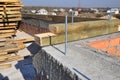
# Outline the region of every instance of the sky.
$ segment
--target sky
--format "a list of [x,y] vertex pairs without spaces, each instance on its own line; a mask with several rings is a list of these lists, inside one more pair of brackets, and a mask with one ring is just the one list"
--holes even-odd
[[59,7],[90,7],[88,8],[95,7],[119,7],[120,9],[120,0],[22,0],[23,4],[26,6],[44,6]]

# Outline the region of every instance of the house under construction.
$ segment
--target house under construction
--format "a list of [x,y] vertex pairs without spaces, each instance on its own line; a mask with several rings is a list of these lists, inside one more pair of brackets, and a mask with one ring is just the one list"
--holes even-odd
[[[66,33],[65,27],[65,17],[63,16],[49,16],[47,15],[43,16],[39,15],[25,14],[21,15],[20,9],[21,10],[23,5],[21,1],[19,0],[1,0],[0,3],[0,59],[0,80],[120,80],[120,40],[120,20],[118,19],[109,20],[94,18],[81,18],[75,17],[74,19],[75,23],[71,24],[71,17],[68,17],[68,23],[66,27],[67,27],[67,32]],[[65,32],[67,35],[66,37]]]

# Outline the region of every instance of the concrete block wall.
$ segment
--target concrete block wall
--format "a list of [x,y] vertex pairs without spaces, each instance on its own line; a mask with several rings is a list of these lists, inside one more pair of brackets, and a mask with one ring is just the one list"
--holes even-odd
[[61,63],[56,60],[50,55],[43,50],[41,49],[38,53],[34,55],[33,59],[33,63],[35,68],[37,72],[37,76],[36,80],[82,80],[80,79],[79,79],[77,75],[71,71],[69,70],[71,69],[69,69],[61,64]]
[[19,29],[29,34],[34,36],[34,34],[37,34],[49,32],[48,25],[50,24],[45,21],[36,19],[29,18],[31,19],[23,19],[19,24]]

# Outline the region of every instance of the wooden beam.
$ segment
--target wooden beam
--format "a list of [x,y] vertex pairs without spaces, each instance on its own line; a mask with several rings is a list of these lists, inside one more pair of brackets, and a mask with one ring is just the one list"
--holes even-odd
[[19,49],[24,49],[25,48],[25,44],[24,46],[23,42],[18,42],[16,43]]
[[[24,49],[25,47],[26,46],[22,43],[32,42],[30,41],[35,41],[35,39],[33,38],[27,38],[25,39],[13,40],[5,40],[5,41],[0,43],[0,47],[4,47],[6,45],[16,44],[19,49]],[[4,53],[2,52],[0,52],[0,53]]]
[[20,14],[17,14],[13,15],[7,15],[6,17],[10,18],[13,17],[21,18],[23,16]]
[[12,66],[12,64],[2,64],[1,66],[0,64],[0,69],[5,69],[13,67]]
[[0,39],[9,38],[13,37],[11,36],[15,34],[11,33],[9,34],[0,35]]
[[14,61],[24,60],[24,57],[18,56],[13,56],[9,57],[7,60],[3,61],[0,61],[0,65],[1,64]]
[[5,51],[4,52],[0,52],[0,56],[3,55],[5,55],[9,53]]
[[0,47],[6,46],[5,45],[5,43],[3,41],[1,44],[0,42]]
[[7,12],[0,11],[0,14],[3,15],[14,14],[21,14],[21,12],[19,11],[5,11]]
[[[13,11],[17,10],[21,10],[23,8],[21,7],[11,7],[13,8],[9,7],[5,7],[7,8],[4,10],[12,11],[10,10],[15,10]],[[1,10],[3,9],[1,8],[0,8]]]
[[21,49],[15,44],[8,44],[10,45],[6,45],[5,47],[0,47],[0,52],[2,53],[3,52],[7,52],[7,53],[11,52],[15,52]]
[[20,17],[18,18],[12,18],[6,19],[7,22],[16,21],[21,21],[23,19]]
[[10,14],[21,14],[21,12],[19,11],[8,11],[5,13]]
[[4,61],[8,58],[12,56],[9,54],[5,54],[7,55],[0,55],[0,61]]
[[[100,29],[107,26],[111,26],[109,25],[114,26],[115,24],[116,28],[120,23],[120,20],[118,19],[114,19],[116,20],[113,20],[110,22],[107,20],[93,21],[79,22],[73,24],[75,25],[73,25],[70,23],[68,23],[68,32],[76,31],[80,30],[79,31],[87,30],[85,29],[90,29],[90,30],[95,28],[99,28]],[[60,34],[65,32],[65,24],[61,23],[59,24],[50,24],[49,27],[50,32],[57,34]]]
[[15,23],[0,23],[0,27],[11,26],[17,26],[17,22]]
[[8,30],[0,30],[0,33],[15,33],[16,31],[12,29]]
[[33,38],[27,38],[16,40],[14,40],[15,43],[20,42],[27,43],[28,42],[32,42],[36,40],[32,37]]
[[[74,30],[75,27],[71,27],[73,28],[73,30],[72,31],[69,27],[68,30],[68,39],[69,43],[71,41],[79,40],[81,39],[88,38],[98,36],[112,33],[116,32],[120,32],[118,30],[118,25],[120,24],[120,20],[116,20],[118,21],[111,21],[111,23],[110,23],[107,21],[106,20],[106,24],[103,22],[99,22],[100,25],[97,25],[99,24],[95,22],[97,21],[91,21],[87,23],[86,21],[86,24],[88,25],[83,25],[85,26],[79,28],[75,30]],[[64,24],[61,28],[60,27],[59,25],[60,30],[57,32],[57,29],[55,32],[56,34],[53,33],[49,34],[51,33],[47,34],[46,33],[40,34],[36,34],[35,37],[36,35],[35,39],[38,44],[40,44],[40,46],[44,46],[58,44],[65,42],[65,35],[63,27],[64,29]],[[80,24],[79,26],[81,26]],[[57,27],[59,26],[55,26]]]
[[0,11],[3,11],[5,9],[2,7],[0,7]]
[[16,29],[16,26],[10,26],[8,27],[0,27],[0,29]]
[[20,0],[1,0],[0,2],[8,2],[6,3],[15,2],[20,2]]
[[10,8],[12,7],[6,7],[4,10],[4,7],[0,7],[0,11],[12,11],[21,10],[23,8],[21,7],[14,7]]
[[21,49],[18,47],[14,48],[9,48],[4,50],[4,51],[9,52],[15,52]]
[[17,21],[21,21],[23,19],[20,17],[16,18],[12,18],[4,19],[0,19],[0,22],[8,22]]

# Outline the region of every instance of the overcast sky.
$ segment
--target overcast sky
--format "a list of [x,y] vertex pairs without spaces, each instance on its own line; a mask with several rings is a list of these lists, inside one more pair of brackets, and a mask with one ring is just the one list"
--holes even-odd
[[61,7],[80,7],[78,6],[83,7],[120,7],[120,0],[22,0],[23,4],[26,6],[51,6],[56,7],[54,6]]

